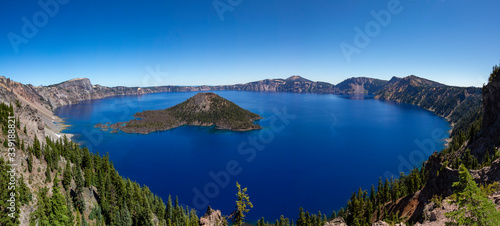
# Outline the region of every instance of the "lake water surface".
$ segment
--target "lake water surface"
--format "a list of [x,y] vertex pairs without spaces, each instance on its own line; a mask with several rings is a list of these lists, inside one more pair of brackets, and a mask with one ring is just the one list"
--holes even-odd
[[230,91],[220,91],[215,93],[265,118],[258,122],[264,129],[257,131],[239,132],[223,131],[212,128],[186,126],[162,132],[151,133],[147,135],[103,132],[93,126],[97,123],[129,121],[137,111],[163,109],[181,103],[197,92],[163,93],[135,96],[123,96],[85,102],[56,109],[56,114],[72,126],[63,132],[75,134],[74,141],[86,146],[93,152],[108,153],[120,175],[147,186],[166,201],[169,195],[178,196],[181,204],[198,209],[200,215],[205,214],[207,204],[228,216],[235,208],[236,181],[246,188],[254,207],[247,215],[247,219],[254,221],[263,217],[272,222],[281,216],[297,219],[299,206],[312,213],[320,212],[330,215],[333,210],[339,210],[359,187],[369,190],[371,184],[376,184],[380,176],[398,175],[401,170],[408,172],[410,167],[419,166],[433,151],[442,149],[450,126],[445,120],[415,106],[380,101],[369,97],[356,97],[329,95]]

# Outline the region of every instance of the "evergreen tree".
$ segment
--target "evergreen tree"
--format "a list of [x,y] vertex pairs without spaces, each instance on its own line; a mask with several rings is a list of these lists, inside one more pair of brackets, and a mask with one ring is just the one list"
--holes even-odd
[[61,192],[59,186],[59,181],[56,174],[54,178],[54,182],[52,190],[53,194],[50,200],[50,206],[49,221],[51,225],[71,225],[73,224],[72,215],[70,211],[67,206],[66,206],[64,197]]
[[65,190],[68,190],[69,187],[71,182],[72,176],[72,172],[71,168],[70,163],[71,162],[67,161],[64,171],[63,176],[63,186]]
[[33,143],[33,150],[34,154],[37,158],[41,158],[41,145],[39,140],[38,139],[36,133],[35,136]]
[[253,208],[253,204],[250,202],[249,197],[246,193],[247,189],[248,188],[241,189],[240,183],[236,182],[236,185],[238,190],[237,194],[236,209],[234,212],[233,219],[234,225],[238,226],[241,225],[245,217],[244,213],[245,213],[249,212],[250,208]]
[[167,226],[171,226],[171,221],[173,217],[172,214],[173,216],[173,209],[171,195],[168,196],[168,197],[166,213]]
[[121,211],[121,215],[122,219],[121,222],[123,226],[131,226],[133,222],[131,216],[131,215],[128,209],[127,205],[124,205],[124,206]]
[[46,181],[47,182],[51,182],[50,168],[51,167],[47,166],[45,174],[46,178],[45,182]]
[[257,223],[257,226],[264,226],[265,225],[265,221],[263,216],[262,218],[259,219]]
[[456,200],[453,201],[459,205],[459,209],[445,214],[448,217],[453,220],[446,225],[500,225],[500,213],[496,210],[495,205],[492,201],[488,199],[486,195],[480,190],[467,169],[463,164],[460,166],[459,177],[459,181],[454,183],[453,186],[455,188]]
[[30,151],[28,154],[27,162],[27,166],[28,170],[31,174],[32,171],[33,163],[33,157]]
[[297,225],[306,225],[306,216],[303,208],[301,206],[299,209],[299,218],[297,220]]
[[373,183],[371,186],[370,195],[369,197],[371,202],[374,203],[375,203],[376,195],[375,189]]

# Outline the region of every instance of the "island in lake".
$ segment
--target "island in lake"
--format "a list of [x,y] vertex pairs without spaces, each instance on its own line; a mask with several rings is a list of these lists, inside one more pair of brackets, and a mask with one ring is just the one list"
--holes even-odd
[[240,107],[234,103],[213,93],[199,93],[181,103],[169,108],[160,110],[150,110],[139,112],[134,115],[135,118],[127,122],[120,122],[109,125],[110,129],[118,129],[127,133],[139,133],[146,134],[157,131],[162,131],[186,125],[195,126],[214,126],[218,129],[224,129],[236,131],[245,131],[259,129],[263,128],[253,122],[262,118],[258,115]]

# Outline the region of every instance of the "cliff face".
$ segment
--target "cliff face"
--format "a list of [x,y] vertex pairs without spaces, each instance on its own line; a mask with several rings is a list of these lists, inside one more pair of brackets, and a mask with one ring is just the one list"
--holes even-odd
[[[406,208],[412,208],[413,212],[405,215],[412,221],[422,220],[422,213],[426,213],[426,209],[433,205],[431,198],[436,195],[445,198],[453,193],[453,183],[459,180],[459,173],[457,169],[453,169],[447,166],[449,160],[462,159],[466,149],[469,149],[474,156],[482,162],[487,152],[492,153],[499,151],[500,141],[500,76],[492,76],[488,85],[484,86],[482,92],[483,101],[478,107],[484,109],[482,114],[483,118],[482,128],[474,139],[466,141],[454,152],[447,152],[435,153],[429,157],[425,164],[425,171],[427,174],[425,185],[422,190],[414,194],[418,201],[414,203],[403,201],[409,197],[404,198],[394,206],[400,205],[392,212],[401,211]],[[496,159],[490,165],[477,170],[469,170],[476,182],[480,184],[487,184],[500,181],[500,159]],[[428,87],[423,86],[422,90],[426,90],[429,94],[433,89],[438,90],[448,88],[439,86]],[[461,95],[466,95],[471,88],[459,88],[458,93],[465,92]],[[498,197],[490,197],[498,204]],[[467,98],[472,98],[479,94],[474,93]],[[436,223],[437,221],[431,219],[429,223]],[[460,121],[465,120],[466,116],[458,120]],[[396,80],[393,85],[399,83]],[[413,97],[416,101],[419,98]],[[441,99],[442,102],[447,99]],[[448,209],[445,211],[452,211]]]
[[458,87],[448,86],[412,75],[404,78],[397,78],[395,77],[385,84],[383,88],[375,92],[376,98],[386,100],[417,105],[422,108],[435,112],[439,116],[447,118],[453,123],[457,123],[462,117],[462,116],[470,111],[477,111],[481,104],[481,92],[480,88],[470,87]]
[[491,81],[483,88],[483,102],[484,112],[483,123],[485,129],[488,133],[497,137],[500,137],[499,130],[500,132],[500,69],[496,68],[496,70],[492,73],[491,77]]
[[483,87],[483,106],[482,104],[484,110],[482,126],[483,126],[476,139],[469,146],[473,154],[480,159],[484,156],[487,151],[492,152],[493,148],[500,145],[500,70],[497,66],[491,75],[489,83]]

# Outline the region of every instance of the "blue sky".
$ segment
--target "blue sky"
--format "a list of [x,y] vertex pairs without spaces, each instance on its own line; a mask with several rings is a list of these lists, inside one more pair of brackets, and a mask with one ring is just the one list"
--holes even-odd
[[[403,77],[412,74],[447,84],[462,86],[480,86],[485,83],[493,65],[499,63],[500,57],[499,1],[443,0],[373,0],[367,1],[345,0],[329,1],[325,0],[311,1],[298,0],[276,1],[251,0],[181,1],[145,1],[41,0],[45,3],[57,3],[57,12],[52,4],[49,8],[50,16],[36,1],[6,0],[0,4],[0,32],[0,74],[18,81],[35,85],[48,85],[79,77],[89,77],[93,84],[112,86],[124,86],[227,84],[243,83],[268,78],[284,78],[294,75],[300,75],[315,81],[324,81],[336,84],[349,77],[365,76],[389,80],[393,76]],[[390,13],[391,17],[386,26],[381,25],[370,12],[389,12],[390,4],[398,4],[399,13]],[[366,33],[366,25],[372,25],[368,45],[355,46],[356,27]],[[349,62],[340,47],[342,42],[358,48],[358,52],[351,55]],[[214,6],[214,2],[232,9],[223,13],[223,21]],[[36,28],[38,32],[22,32],[26,20]]]

